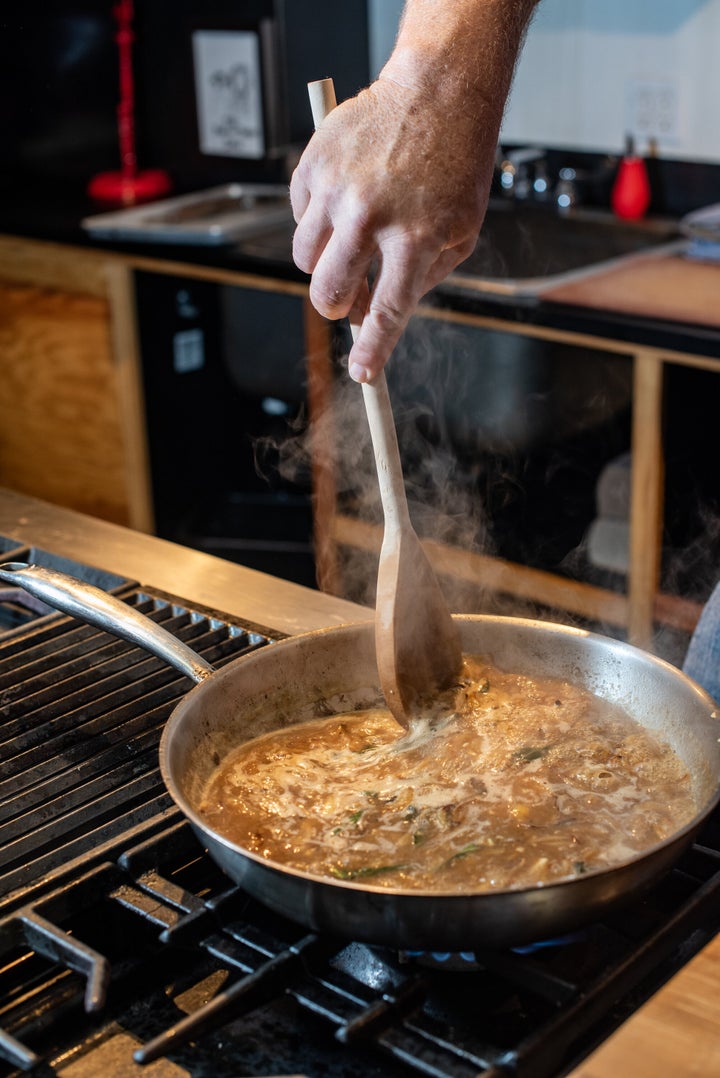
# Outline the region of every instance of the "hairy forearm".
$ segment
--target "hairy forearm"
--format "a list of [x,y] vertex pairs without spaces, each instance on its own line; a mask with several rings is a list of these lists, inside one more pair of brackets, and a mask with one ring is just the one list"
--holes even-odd
[[515,65],[528,23],[539,0],[406,0],[395,48],[380,76],[455,100],[461,92],[466,98],[468,109],[479,102],[501,114],[510,87]]
[[414,99],[415,106],[438,131],[428,132],[429,140],[443,135],[448,168],[465,159],[471,146],[477,163],[475,177],[480,197],[485,198],[490,183],[494,152],[515,67],[526,29],[538,0],[407,0],[394,50],[379,77],[401,85]]
[[[382,368],[420,296],[439,283],[474,250],[487,204],[500,126],[517,56],[536,0],[407,0],[394,50],[376,82],[332,112],[317,131],[292,177],[291,196],[297,224],[293,252],[298,266],[312,275],[310,296],[317,309],[328,318],[350,315],[361,328],[350,355],[350,374],[367,382]],[[367,279],[372,270],[373,286],[369,294]]]

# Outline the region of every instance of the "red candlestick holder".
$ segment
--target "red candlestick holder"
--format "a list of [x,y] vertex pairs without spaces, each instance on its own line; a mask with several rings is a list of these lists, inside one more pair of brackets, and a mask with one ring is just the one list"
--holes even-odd
[[160,169],[138,170],[136,154],[134,80],[132,57],[134,37],[133,25],[134,13],[133,0],[120,0],[113,8],[113,15],[117,24],[116,41],[118,49],[119,73],[119,101],[117,109],[120,170],[99,173],[91,179],[88,185],[88,193],[92,198],[105,203],[130,205],[162,196],[171,189],[171,182],[167,173]]

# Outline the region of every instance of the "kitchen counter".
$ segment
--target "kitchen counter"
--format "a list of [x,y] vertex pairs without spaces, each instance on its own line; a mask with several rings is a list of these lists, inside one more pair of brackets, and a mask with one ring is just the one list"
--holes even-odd
[[569,1078],[674,1078],[709,1078],[720,1074],[720,1014],[718,1010],[720,995],[720,936],[716,938],[598,1049],[570,1074]]
[[223,613],[238,615],[258,626],[293,635],[327,626],[366,620],[373,615],[366,608],[293,583],[281,580],[227,561],[10,491],[0,489],[0,535],[126,576],[132,580]]
[[546,302],[576,306],[603,312],[614,312],[652,320],[660,318],[677,323],[690,323],[710,335],[720,328],[720,264],[707,261],[697,261],[675,255],[656,257],[651,256],[635,258],[632,262],[551,289],[544,296]]
[[499,329],[502,321],[513,320],[519,330],[568,333],[575,336],[658,349],[669,355],[693,354],[720,360],[720,265],[690,260],[677,253],[647,253],[610,266],[577,274],[575,278],[548,288],[532,302],[515,300],[511,297],[491,297],[453,284],[452,277],[436,291],[430,302],[497,319]]
[[[137,324],[135,282],[138,270],[185,279],[217,282],[292,298],[301,306],[309,379],[308,413],[312,421],[331,402],[333,344],[329,327],[309,303],[307,278],[293,267],[290,257],[290,228],[271,249],[273,258],[260,258],[256,242],[216,248],[94,241],[78,226],[89,205],[56,203],[42,209],[30,198],[23,207],[0,211],[0,281],[18,315],[6,351],[22,406],[8,393],[0,396],[0,423],[13,444],[3,450],[5,470],[0,483],[152,534],[156,525],[143,385],[144,371]],[[633,643],[652,648],[657,621],[685,633],[692,631],[700,609],[697,597],[660,593],[664,498],[664,388],[666,367],[677,364],[720,373],[720,318],[716,298],[720,267],[655,252],[589,275],[581,274],[534,297],[491,293],[453,276],[422,301],[417,317],[430,323],[467,326],[584,350],[590,363],[594,354],[630,357],[633,367],[632,462],[633,474],[627,594],[517,564],[502,565],[500,587],[496,559],[476,557],[468,568],[465,550],[439,551],[446,572],[479,587],[502,592],[586,619],[619,626]],[[346,528],[338,504],[335,475],[320,456],[313,461],[316,542],[322,543],[323,590],[340,590],[337,550],[362,538],[354,518]],[[101,386],[97,404],[85,401],[84,420],[47,430],[54,417],[66,418],[76,406],[74,385]],[[61,449],[71,442],[72,458],[61,468],[48,469],[43,446],[54,438]],[[90,438],[109,458],[97,465],[85,442]],[[95,342],[88,346],[89,311],[93,319]],[[106,514],[108,490],[115,496]],[[92,418],[101,429],[86,430]],[[36,331],[40,312],[43,332]]]
[[[656,304],[651,309],[634,303],[634,286],[624,293],[618,277],[617,302],[598,302],[594,286],[596,273],[536,296],[505,294],[467,285],[467,277],[450,278],[422,302],[427,306],[463,312],[521,325],[599,336],[654,347],[700,353],[720,358],[720,327],[714,317],[709,322],[694,290],[700,277],[711,283],[715,268],[674,259],[673,305]],[[80,191],[64,192],[48,202],[45,192],[15,192],[0,204],[0,236],[43,241],[114,255],[135,266],[160,269],[163,262],[169,272],[219,278],[234,274],[250,274],[305,286],[308,278],[292,264],[291,251],[292,222],[272,234],[268,243],[258,243],[254,237],[225,245],[199,245],[103,240],[92,237],[79,225],[83,218],[102,211]],[[635,260],[627,266],[627,273],[634,273]],[[682,303],[683,292],[688,294],[689,304]],[[617,272],[611,268],[608,279]],[[0,277],[3,260],[0,254]]]
[[[576,341],[581,338],[659,349],[672,356],[689,354],[720,361],[720,265],[695,261],[658,251],[570,275],[568,280],[531,295],[485,289],[460,269],[423,299],[419,312],[439,317],[478,318],[501,329],[540,336],[570,333]],[[235,283],[271,281],[274,289],[306,293],[308,278],[293,265],[291,254],[292,222],[268,234],[266,243],[261,236],[223,245],[200,245],[97,239],[81,228],[80,220],[99,209],[80,197],[43,204],[31,193],[0,206],[0,277],[43,283],[42,262],[48,261],[51,283],[58,277],[52,268],[69,262],[69,284],[73,283],[72,259],[81,267],[113,265]]]
[[[131,577],[140,582],[152,580],[153,585],[205,606],[239,615],[258,624],[292,633],[367,618],[367,609],[172,544],[7,491],[0,491],[0,534]],[[716,1008],[720,992],[720,936],[716,938],[573,1073],[571,1078],[614,1078],[631,1074],[636,1078],[675,1078],[679,1075],[703,1078],[720,1073],[720,1016]]]

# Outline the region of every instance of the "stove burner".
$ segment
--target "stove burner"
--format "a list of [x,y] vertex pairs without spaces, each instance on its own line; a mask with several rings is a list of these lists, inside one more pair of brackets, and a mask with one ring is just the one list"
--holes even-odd
[[512,948],[513,952],[517,954],[531,954],[543,950],[551,948],[562,947],[568,944],[579,942],[585,939],[586,934],[583,930],[578,932],[573,933]]
[[[400,952],[400,962],[412,961],[429,968],[451,970],[455,972],[472,972],[478,970],[482,965],[477,952],[440,952],[410,951],[406,950]],[[508,949],[512,954],[527,955],[551,948],[560,948],[586,939],[586,932],[583,930],[576,932]]]
[[405,950],[399,952],[400,962],[413,962],[428,968],[457,972],[472,972],[478,969],[475,952],[441,952],[409,951]]

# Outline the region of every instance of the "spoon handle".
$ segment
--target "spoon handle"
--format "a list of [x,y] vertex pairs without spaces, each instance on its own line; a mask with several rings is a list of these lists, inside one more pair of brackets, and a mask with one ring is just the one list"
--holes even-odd
[[[396,430],[385,373],[381,371],[371,382],[362,384],[363,397],[371,435],[386,527],[393,530],[398,529],[409,523],[409,515]],[[314,125],[316,129],[337,104],[333,80],[328,78],[307,84]],[[351,323],[351,335],[355,341],[360,327]]]
[[400,529],[409,523],[409,514],[396,429],[384,370],[371,383],[362,385],[363,397],[370,430],[386,527],[390,530]]

